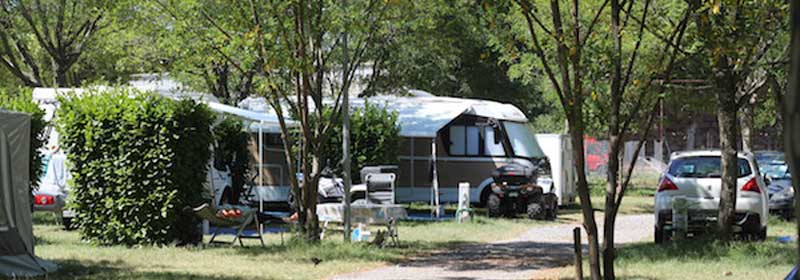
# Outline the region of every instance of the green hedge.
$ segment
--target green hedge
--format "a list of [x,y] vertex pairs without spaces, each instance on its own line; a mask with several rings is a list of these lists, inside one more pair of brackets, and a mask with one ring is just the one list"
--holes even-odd
[[33,101],[31,89],[20,89],[15,93],[8,92],[4,90],[0,90],[0,108],[7,110],[27,113],[31,115],[30,148],[30,179],[32,189],[36,189],[40,182],[41,177],[44,171],[43,162],[43,156],[39,149],[43,147],[46,141],[45,129],[47,125],[44,119],[45,112]]
[[188,100],[174,101],[156,95],[134,92],[127,89],[115,89],[101,92],[89,91],[80,96],[70,95],[59,97],[58,124],[61,142],[71,163],[74,186],[71,195],[77,215],[77,223],[84,238],[105,245],[167,244],[177,240],[182,243],[196,242],[198,237],[197,222],[184,208],[188,206],[196,206],[204,202],[204,192],[212,135],[209,129],[213,115],[205,105]]
[[232,191],[229,203],[237,204],[243,192],[245,182],[250,169],[250,159],[251,155],[248,148],[250,139],[250,134],[246,131],[241,119],[231,116],[225,116],[222,122],[215,126],[213,132],[215,145],[214,150],[215,164],[219,167],[224,167],[231,172],[232,184]]
[[[397,124],[398,116],[396,112],[388,111],[385,107],[365,102],[365,106],[354,109],[350,116],[351,128],[351,143],[350,147],[351,157],[351,177],[354,183],[360,183],[360,171],[364,166],[379,165],[398,165],[399,145],[401,138],[399,134],[400,128]],[[330,139],[324,146],[324,158],[334,165],[336,171],[341,174],[342,144],[342,126],[336,126]]]

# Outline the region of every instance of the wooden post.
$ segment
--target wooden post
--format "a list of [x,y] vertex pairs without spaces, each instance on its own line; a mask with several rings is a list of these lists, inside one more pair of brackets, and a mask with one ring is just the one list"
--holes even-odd
[[575,265],[575,279],[581,280],[583,279],[582,262],[582,251],[581,228],[576,226],[573,230],[574,243]]

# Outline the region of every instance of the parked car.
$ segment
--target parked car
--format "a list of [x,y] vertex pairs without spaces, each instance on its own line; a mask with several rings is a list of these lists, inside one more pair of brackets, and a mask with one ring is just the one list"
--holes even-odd
[[607,171],[608,157],[608,153],[607,146],[601,142],[594,138],[586,136],[584,139],[586,166],[588,172],[604,175]]
[[66,208],[66,203],[70,190],[68,182],[71,178],[66,163],[66,156],[55,147],[52,151],[47,151],[44,168],[46,172],[42,175],[38,190],[33,192],[34,204],[34,210],[39,211],[52,212],[60,214],[62,225],[67,229],[72,229],[72,221],[75,216],[74,212]]
[[[673,224],[673,201],[677,198],[683,198],[687,202],[688,224],[687,232],[695,234],[706,231],[715,225],[719,207],[721,188],[721,151],[691,151],[673,153],[665,173],[662,175],[655,199],[655,243],[662,243],[670,238],[674,229]],[[735,230],[740,231],[744,237],[749,239],[762,240],[766,239],[768,209],[767,204],[766,184],[758,169],[758,165],[752,153],[738,153],[738,162],[739,176],[737,180],[735,215]]]
[[792,180],[789,168],[785,160],[784,153],[775,151],[762,151],[756,153],[756,159],[758,163],[760,172],[767,178],[768,192],[769,201],[768,204],[770,212],[777,214],[786,219],[791,219],[794,215],[794,189],[792,185]]

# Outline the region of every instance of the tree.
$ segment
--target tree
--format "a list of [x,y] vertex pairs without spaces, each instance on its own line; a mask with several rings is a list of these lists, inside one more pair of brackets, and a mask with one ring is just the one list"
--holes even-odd
[[[383,34],[379,32],[389,10],[398,9],[403,3],[376,1],[352,1],[345,5],[339,1],[327,0],[305,0],[260,2],[252,0],[245,4],[209,0],[205,1],[158,1],[156,5],[178,20],[189,22],[184,26],[201,40],[209,40],[213,51],[228,64],[240,72],[255,71],[253,82],[254,93],[265,97],[279,120],[289,174],[302,173],[304,180],[300,182],[292,176],[292,192],[298,197],[297,210],[306,239],[314,241],[319,239],[319,225],[316,213],[317,187],[323,163],[322,145],[330,138],[341,113],[341,98],[349,92],[357,70],[365,61],[365,54]],[[291,153],[293,146],[299,147],[299,153]],[[296,125],[292,128],[289,123],[290,116]],[[341,40],[346,32],[348,40]],[[296,128],[297,136],[291,132]]]
[[785,31],[789,3],[770,1],[729,1],[721,0],[707,2],[693,1],[697,9],[694,19],[698,34],[699,51],[711,71],[707,78],[716,97],[720,139],[720,145],[722,152],[722,184],[718,217],[718,229],[721,240],[731,240],[734,226],[738,170],[737,159],[739,126],[737,122],[737,112],[751,97],[754,92],[751,81],[764,73],[758,70],[758,65],[765,62],[769,52],[775,48],[775,34]]
[[[651,1],[572,1],[570,14],[562,15],[558,1],[549,1],[549,13],[537,11],[548,3],[516,0],[507,13],[522,18],[507,22],[524,22],[522,27],[500,23],[493,18],[489,25],[497,25],[499,29],[524,30],[504,37],[498,37],[493,43],[513,68],[531,71],[526,76],[534,78],[539,76],[550,81],[551,90],[557,94],[568,121],[568,129],[575,153],[574,158],[578,172],[578,188],[585,228],[589,237],[589,256],[592,278],[614,279],[614,226],[617,214],[635,166],[635,161],[626,167],[622,161],[622,143],[631,138],[639,141],[633,158],[638,156],[653,124],[656,110],[647,110],[658,105],[665,91],[664,83],[668,82],[676,60],[683,55],[674,46],[681,44],[691,14],[684,3],[674,2],[651,5]],[[591,130],[607,133],[610,143],[605,204],[603,247],[599,247],[595,218],[585,181],[582,138],[591,125]],[[657,41],[661,35],[668,44],[644,44],[649,41]],[[603,269],[601,274],[599,254],[602,250]],[[557,65],[558,69],[551,69],[549,65]],[[656,22],[650,18],[665,19]],[[562,21],[561,16],[571,19]],[[610,34],[601,37],[596,34]]]
[[[611,63],[609,89],[610,112],[607,117],[609,146],[609,157],[605,195],[603,237],[602,249],[603,273],[605,279],[615,279],[614,262],[616,255],[614,242],[616,218],[637,161],[633,159],[625,171],[622,159],[622,145],[632,132],[638,132],[638,142],[632,158],[637,158],[652,127],[657,112],[656,107],[662,101],[665,88],[662,84],[670,82],[676,60],[682,55],[675,46],[681,46],[691,13],[691,6],[687,7],[669,6],[665,9],[655,9],[651,7],[651,0],[637,3],[625,1],[610,0],[610,16],[611,50],[607,51]],[[652,34],[646,37],[646,27],[652,30],[668,30],[667,43],[663,47],[653,46],[646,50],[642,50],[642,42],[657,39]],[[648,22],[654,18],[680,18],[676,24],[655,24]],[[633,37],[623,36],[631,33]],[[643,59],[646,66],[641,66]],[[637,119],[644,120],[637,123]],[[639,83],[640,79],[646,82]],[[664,21],[670,23],[675,21]]]
[[[511,3],[497,3],[485,2],[484,7],[489,17],[489,25],[495,30],[524,30],[525,33],[501,33],[490,41],[496,50],[504,55],[504,62],[511,63],[527,62],[530,68],[534,61],[540,61],[534,65],[540,67],[558,98],[567,120],[574,161],[577,172],[577,187],[583,219],[583,226],[587,233],[589,244],[589,260],[592,279],[600,279],[601,275],[600,268],[598,232],[590,197],[584,167],[585,162],[583,142],[584,128],[584,103],[587,93],[584,87],[587,81],[583,61],[586,57],[583,53],[599,17],[606,5],[592,5],[591,9],[595,11],[589,18],[581,16],[579,1],[573,1],[569,11],[562,11],[558,0],[549,1],[549,9],[545,11],[539,10],[539,6],[529,1],[518,0]],[[552,22],[549,26],[545,25],[546,18]],[[531,67],[529,71],[537,72]]]
[[[106,26],[105,18],[114,1],[32,1],[21,0],[17,1],[0,1],[2,8],[0,22],[0,63],[25,85],[30,87],[53,86],[65,87],[75,85],[78,81],[70,77],[70,70],[79,60],[86,49],[91,47],[98,32]],[[40,57],[39,53],[43,53],[44,59]]]

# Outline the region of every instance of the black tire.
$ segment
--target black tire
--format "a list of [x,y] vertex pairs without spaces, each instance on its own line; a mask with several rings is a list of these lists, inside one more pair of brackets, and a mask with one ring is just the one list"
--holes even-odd
[[655,238],[654,242],[657,244],[664,244],[666,240],[666,235],[665,231],[656,226],[654,229],[655,229],[655,233],[654,234]]
[[69,231],[74,229],[73,227],[72,218],[66,217],[62,217],[62,225],[64,229],[65,230]]
[[489,217],[499,217],[506,213],[504,208],[503,210],[502,200],[498,195],[494,193],[490,193],[488,196],[486,205]]
[[558,198],[555,194],[551,193],[548,193],[544,195],[544,200],[547,205],[545,213],[545,220],[551,221],[556,220],[557,216],[558,206]]
[[767,238],[767,227],[765,226],[764,228],[757,233],[756,238],[757,241],[765,241]]
[[547,216],[547,210],[539,203],[529,203],[527,206],[527,214],[528,218],[538,220],[544,220]]

